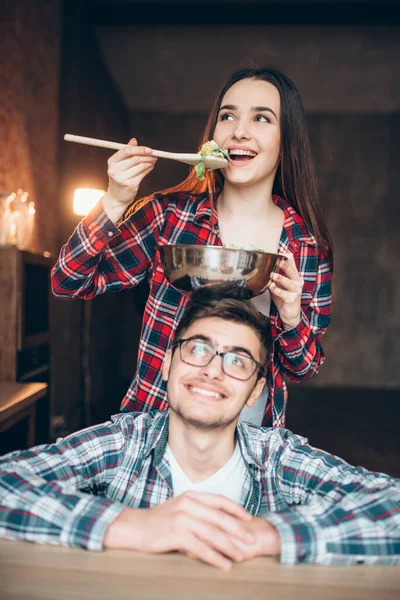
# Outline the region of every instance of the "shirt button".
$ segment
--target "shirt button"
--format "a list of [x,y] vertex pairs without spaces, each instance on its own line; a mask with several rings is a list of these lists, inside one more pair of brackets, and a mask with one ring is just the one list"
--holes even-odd
[[109,237],[112,237],[113,236],[113,232],[111,231],[109,231],[108,234]]

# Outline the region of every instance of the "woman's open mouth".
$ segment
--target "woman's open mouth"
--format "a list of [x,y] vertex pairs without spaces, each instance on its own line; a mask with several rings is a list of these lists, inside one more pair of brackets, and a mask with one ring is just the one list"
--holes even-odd
[[245,149],[234,148],[228,150],[229,162],[236,166],[244,166],[250,163],[257,155],[257,153],[253,151]]

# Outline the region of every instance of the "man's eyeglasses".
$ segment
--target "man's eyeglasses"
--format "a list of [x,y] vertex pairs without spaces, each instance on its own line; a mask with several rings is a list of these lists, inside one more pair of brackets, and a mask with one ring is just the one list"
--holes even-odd
[[222,369],[225,374],[239,380],[245,381],[251,378],[254,373],[258,370],[262,376],[266,373],[263,366],[249,355],[238,351],[233,351],[219,352],[210,344],[198,338],[191,338],[187,339],[179,339],[172,344],[172,347],[180,346],[180,357],[183,362],[192,366],[203,367],[207,366],[213,359],[217,355],[222,357]]

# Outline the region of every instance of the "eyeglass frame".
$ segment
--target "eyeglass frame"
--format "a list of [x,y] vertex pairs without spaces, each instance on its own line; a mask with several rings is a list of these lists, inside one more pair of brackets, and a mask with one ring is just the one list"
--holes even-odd
[[[253,372],[249,377],[245,379],[241,379],[227,373],[224,369],[224,359],[225,355],[230,354],[240,354],[232,350],[228,350],[223,352],[218,351],[213,345],[208,342],[197,336],[195,336],[188,338],[181,338],[174,341],[171,345],[171,350],[179,346],[180,352],[180,359],[186,364],[197,367],[202,368],[208,366],[216,356],[220,356],[222,359],[222,369],[223,373],[232,378],[239,381],[248,381],[256,373],[257,369],[259,373],[258,378],[266,376],[266,368],[262,364],[255,360],[251,354],[246,354],[247,357],[255,364],[255,368]],[[202,365],[197,365],[189,363],[182,358],[182,344],[189,341],[194,341],[192,340],[197,340],[212,348],[213,352],[214,352],[210,359],[206,364]]]

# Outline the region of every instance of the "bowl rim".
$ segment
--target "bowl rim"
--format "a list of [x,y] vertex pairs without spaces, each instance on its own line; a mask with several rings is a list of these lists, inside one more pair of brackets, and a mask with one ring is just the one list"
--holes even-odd
[[249,249],[243,248],[231,248],[223,246],[214,245],[206,244],[165,244],[155,243],[155,249],[167,248],[169,247],[194,248],[206,248],[222,250],[233,252],[249,252],[257,254],[263,256],[263,255],[272,256],[285,259],[288,258],[282,253],[276,253],[260,250]]

